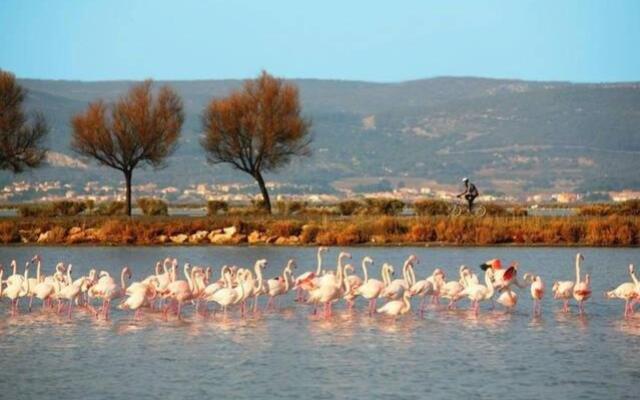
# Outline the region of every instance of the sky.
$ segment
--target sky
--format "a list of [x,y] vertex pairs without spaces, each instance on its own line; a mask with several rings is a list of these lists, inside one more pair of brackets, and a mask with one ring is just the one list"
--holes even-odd
[[286,0],[225,1],[105,0],[0,0],[0,69],[8,70],[23,78],[86,80],[152,79],[173,80],[244,78],[255,77],[262,69],[284,78],[312,78],[392,82],[440,76],[468,76],[585,82],[640,81],[640,0],[589,0],[429,1],[326,0],[318,1]]

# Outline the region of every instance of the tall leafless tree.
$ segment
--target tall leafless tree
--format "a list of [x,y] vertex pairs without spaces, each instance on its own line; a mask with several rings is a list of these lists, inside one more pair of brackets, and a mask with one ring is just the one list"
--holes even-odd
[[23,105],[27,92],[22,86],[18,84],[15,77],[12,73],[0,70],[0,169],[9,170],[15,173],[21,172],[26,168],[38,167],[46,155],[46,150],[43,146],[43,142],[48,132],[48,126],[42,114],[36,113],[33,118],[33,122],[29,123],[23,109]]
[[258,183],[264,202],[264,209],[271,213],[271,203],[263,176],[264,172],[273,171],[288,164],[293,156],[310,156],[310,121],[302,117],[298,90],[296,86],[263,72],[258,78],[246,81],[241,89],[233,92],[223,99],[213,99],[204,111],[202,119],[204,134],[201,144],[205,150],[209,164],[225,163],[251,175]]
[[147,164],[155,168],[163,167],[165,160],[175,149],[184,119],[183,104],[179,96],[168,86],[161,87],[154,99],[151,80],[132,87],[126,95],[122,97],[113,105],[108,105],[101,100],[91,103],[84,112],[72,117],[73,133],[71,147],[79,154],[93,158],[101,164],[122,171],[125,177],[126,189],[127,214],[131,216],[131,186],[133,171],[137,166]]

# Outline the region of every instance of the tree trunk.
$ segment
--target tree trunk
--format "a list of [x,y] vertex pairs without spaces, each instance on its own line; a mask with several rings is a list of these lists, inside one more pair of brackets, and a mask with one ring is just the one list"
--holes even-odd
[[264,204],[264,208],[270,215],[271,213],[271,205],[269,195],[263,178],[259,170],[254,173],[254,178],[255,178],[258,184],[263,198]]
[[132,171],[124,171],[126,186],[126,212],[128,216],[131,216],[132,210],[131,186],[132,180]]

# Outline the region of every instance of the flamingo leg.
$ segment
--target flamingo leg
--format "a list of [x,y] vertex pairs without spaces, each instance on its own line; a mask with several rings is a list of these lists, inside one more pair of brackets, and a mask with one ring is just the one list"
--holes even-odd
[[71,318],[73,303],[73,299],[71,299],[69,300],[68,313],[68,319],[72,319]]

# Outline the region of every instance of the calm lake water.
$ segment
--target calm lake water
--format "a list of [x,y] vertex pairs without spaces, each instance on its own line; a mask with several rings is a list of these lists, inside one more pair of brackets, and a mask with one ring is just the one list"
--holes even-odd
[[[640,249],[472,248],[350,248],[359,269],[360,258],[368,254],[376,261],[375,276],[382,262],[392,262],[398,271],[407,255],[414,253],[422,260],[415,270],[420,279],[440,265],[451,278],[460,263],[475,267],[491,257],[520,261],[520,272],[531,271],[541,274],[549,290],[554,279],[574,279],[574,261],[576,250],[584,254],[583,270],[592,275],[593,297],[586,305],[587,315],[579,318],[574,305],[569,315],[559,312],[560,305],[546,295],[541,319],[530,317],[531,302],[528,290],[521,290],[517,312],[508,314],[498,308],[492,312],[485,303],[478,318],[467,311],[468,303],[462,300],[460,311],[429,308],[423,319],[413,313],[397,321],[378,316],[373,319],[361,314],[365,302],[358,302],[358,312],[350,315],[341,304],[332,320],[319,320],[311,316],[309,307],[294,304],[292,295],[280,301],[281,310],[242,320],[236,313],[226,322],[194,316],[189,306],[183,322],[171,318],[166,322],[152,313],[135,322],[130,313],[114,310],[110,321],[97,321],[79,309],[72,320],[37,311],[10,319],[6,298],[0,305],[0,399],[64,398],[69,399],[109,398],[154,399],[272,398],[313,399],[408,398],[476,398],[637,399],[640,386],[640,314],[627,320],[622,318],[622,303],[603,299],[603,291],[628,280],[627,264],[640,261]],[[116,272],[125,264],[132,266],[135,281],[152,273],[155,261],[170,256],[191,264],[213,265],[216,276],[222,263],[250,266],[257,257],[269,259],[268,276],[279,274],[288,257],[298,259],[298,273],[315,268],[315,248],[181,247],[126,248],[0,247],[0,261],[6,265],[13,258],[23,261],[37,253],[42,255],[44,268],[49,275],[56,261],[73,263],[75,277],[87,272],[91,266]],[[326,258],[326,266],[334,265],[339,249],[332,249]]]

